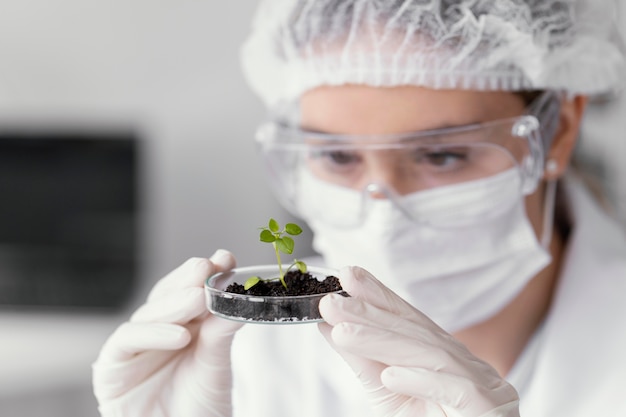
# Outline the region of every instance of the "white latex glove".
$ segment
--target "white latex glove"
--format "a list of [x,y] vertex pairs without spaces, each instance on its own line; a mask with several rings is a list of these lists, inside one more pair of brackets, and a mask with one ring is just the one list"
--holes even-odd
[[338,272],[342,286],[351,296],[328,295],[320,301],[320,311],[326,322],[318,325],[328,341],[345,359],[363,384],[375,415],[387,417],[449,417],[453,416],[472,417],[518,417],[518,395],[514,388],[499,376],[492,367],[474,356],[459,342],[424,315],[383,285],[365,270],[357,267],[346,267]]
[[127,417],[219,417],[232,415],[231,392],[232,378],[230,362],[230,348],[233,337],[242,324],[211,315],[207,310],[202,282],[209,276],[219,271],[229,270],[235,266],[235,260],[231,253],[219,249],[210,259],[200,258],[191,258],[156,284],[150,293],[146,302],[107,339],[93,367],[93,387],[102,417],[122,416]]

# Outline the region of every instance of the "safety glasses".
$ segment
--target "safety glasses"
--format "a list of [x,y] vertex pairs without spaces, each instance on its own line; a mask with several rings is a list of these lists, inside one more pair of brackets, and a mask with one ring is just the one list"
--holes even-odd
[[[458,127],[388,135],[341,135],[312,132],[273,122],[262,125],[257,131],[256,140],[270,179],[270,183],[280,202],[295,215],[302,216],[301,203],[306,193],[318,193],[315,197],[321,199],[332,198],[333,193],[348,190],[359,195],[361,199],[390,199],[409,217],[418,219],[419,213],[404,201],[416,193],[472,183],[513,171],[520,180],[511,184],[521,196],[534,192],[543,171],[543,148],[539,131],[539,122],[533,115],[517,117]],[[329,209],[342,210],[341,206]],[[344,223],[351,220],[343,218]]]

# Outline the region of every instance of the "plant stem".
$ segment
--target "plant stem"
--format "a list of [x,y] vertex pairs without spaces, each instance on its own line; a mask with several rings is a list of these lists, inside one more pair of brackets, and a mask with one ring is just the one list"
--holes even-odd
[[281,263],[280,253],[276,244],[273,241],[272,245],[273,244],[278,264],[279,270],[279,278],[284,288],[288,288],[284,279],[284,275],[282,267],[282,261]]

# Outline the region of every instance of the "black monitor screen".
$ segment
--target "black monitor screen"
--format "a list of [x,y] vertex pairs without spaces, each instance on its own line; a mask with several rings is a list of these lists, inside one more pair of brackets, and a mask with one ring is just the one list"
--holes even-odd
[[137,232],[138,139],[129,131],[63,132],[36,132],[4,131],[0,130],[0,306],[115,308],[122,306],[131,293],[137,270]]

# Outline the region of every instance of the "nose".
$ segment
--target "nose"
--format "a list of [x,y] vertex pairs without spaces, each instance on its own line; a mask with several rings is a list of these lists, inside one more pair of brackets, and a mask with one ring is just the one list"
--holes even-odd
[[390,198],[391,191],[384,185],[379,183],[370,183],[365,187],[365,191],[370,198],[375,199],[385,199]]
[[419,178],[414,178],[413,174],[407,171],[406,164],[396,158],[392,155],[384,155],[380,154],[374,155],[370,155],[365,162],[367,167],[366,184],[363,184],[365,190],[370,197],[374,199],[385,199],[390,197],[390,194],[403,195],[416,191],[416,182],[419,182]]

